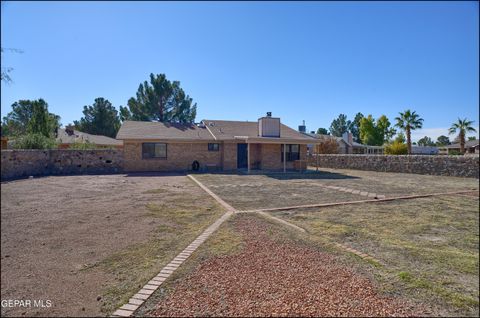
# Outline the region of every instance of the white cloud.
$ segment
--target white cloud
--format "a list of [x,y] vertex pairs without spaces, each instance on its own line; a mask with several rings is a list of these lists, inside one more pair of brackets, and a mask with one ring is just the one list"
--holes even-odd
[[[448,132],[449,127],[444,127],[446,128],[424,128],[416,130],[411,133],[412,142],[416,142],[417,141],[425,136],[431,137],[430,138],[434,141],[436,141],[439,136],[443,135],[449,137],[452,142],[456,135],[449,135]],[[479,133],[479,127],[477,126],[473,128],[475,128],[477,132],[475,133],[468,133],[467,136],[475,136],[479,139],[478,131]]]

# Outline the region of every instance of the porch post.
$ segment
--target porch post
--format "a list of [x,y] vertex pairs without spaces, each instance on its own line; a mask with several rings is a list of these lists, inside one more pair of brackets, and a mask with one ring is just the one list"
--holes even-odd
[[284,144],[283,151],[284,149],[283,154],[283,172],[286,173],[286,144]]
[[250,144],[247,140],[247,170],[249,174],[250,172]]

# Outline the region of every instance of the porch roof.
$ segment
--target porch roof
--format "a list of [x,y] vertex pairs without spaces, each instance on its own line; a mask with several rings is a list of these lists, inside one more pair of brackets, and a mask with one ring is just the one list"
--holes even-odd
[[280,138],[270,137],[260,137],[238,136],[234,136],[235,141],[236,140],[241,140],[247,143],[270,144],[315,144],[322,143],[322,141],[317,139],[311,138],[312,139],[298,138],[286,138],[278,137]]

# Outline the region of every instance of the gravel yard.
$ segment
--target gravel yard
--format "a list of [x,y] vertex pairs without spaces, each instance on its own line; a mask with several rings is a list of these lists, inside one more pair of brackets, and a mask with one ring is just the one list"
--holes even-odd
[[284,228],[271,224],[258,215],[237,215],[230,223],[230,235],[242,238],[241,247],[234,252],[206,257],[207,249],[214,249],[218,241],[204,248],[203,255],[197,255],[197,265],[189,274],[173,283],[170,290],[157,298],[158,304],[152,311],[139,313],[160,316],[393,316],[404,316],[419,315],[423,313],[422,309],[413,305],[398,297],[389,297],[379,294],[374,284],[366,277],[339,263],[334,256],[319,249],[309,247],[294,241],[283,234]]

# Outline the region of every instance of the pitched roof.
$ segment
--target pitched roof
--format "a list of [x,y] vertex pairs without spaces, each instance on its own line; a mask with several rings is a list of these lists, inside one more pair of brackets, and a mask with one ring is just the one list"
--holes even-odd
[[303,134],[313,138],[320,139],[320,140],[331,139],[335,140],[338,142],[342,142],[348,144],[343,138],[330,135],[323,134],[311,133],[304,132]]
[[268,141],[297,141],[302,142],[313,140],[313,138],[304,135],[285,125],[281,124],[280,134],[280,138],[266,138],[258,136],[258,129],[257,122],[238,121],[210,120],[202,120],[203,125],[166,123],[158,122],[124,121],[117,135],[117,139],[125,140],[130,139],[137,140],[141,139],[164,140],[205,140],[217,141],[232,140],[250,138],[255,142]]
[[65,129],[59,127],[57,134],[56,141],[63,144],[69,144],[81,142],[88,142],[93,143],[97,145],[108,146],[123,146],[123,141],[101,135],[95,135],[82,132],[78,131],[79,130],[74,130],[72,135],[68,134]]
[[[465,148],[469,148],[478,146],[479,144],[479,140],[477,139],[473,140],[466,140],[465,143]],[[447,148],[452,149],[460,148],[460,143],[455,143],[453,144],[441,147],[439,148]]]
[[130,121],[124,121],[116,137],[118,139],[145,139],[180,140],[215,140],[206,128],[191,124],[166,123],[160,122]]
[[[204,120],[202,121],[210,132],[215,136],[216,140],[230,140],[237,139],[234,137],[262,138],[258,136],[258,122],[236,121],[214,120]],[[283,124],[280,124],[280,139],[295,139],[307,141],[313,139]]]

